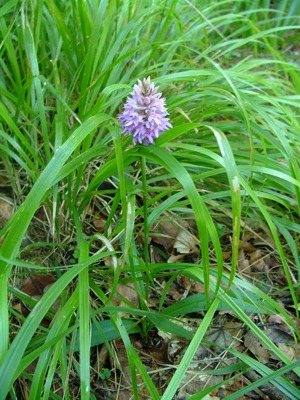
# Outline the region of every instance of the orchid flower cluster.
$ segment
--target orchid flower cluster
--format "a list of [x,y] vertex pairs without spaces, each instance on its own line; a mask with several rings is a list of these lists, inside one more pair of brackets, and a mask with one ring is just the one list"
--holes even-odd
[[161,97],[162,93],[158,92],[158,88],[151,81],[149,77],[142,80],[138,80],[138,84],[134,85],[134,89],[130,97],[127,98],[123,112],[117,117],[122,127],[122,133],[129,135],[133,134],[133,143],[136,144],[137,142],[146,146],[154,143],[154,139],[172,126],[167,116],[168,114],[165,104],[165,99]]

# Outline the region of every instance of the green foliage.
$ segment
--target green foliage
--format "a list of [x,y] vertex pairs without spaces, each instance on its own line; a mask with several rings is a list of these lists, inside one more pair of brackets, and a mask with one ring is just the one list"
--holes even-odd
[[[12,196],[17,209],[0,231],[3,242],[0,249],[0,399],[18,398],[18,379],[28,378],[30,399],[59,399],[53,391],[53,381],[58,370],[66,399],[72,398],[69,382],[71,368],[79,375],[82,399],[94,398],[90,386],[90,355],[92,347],[104,342],[113,357],[110,340],[121,337],[128,357],[133,396],[138,399],[138,373],[152,399],[172,399],[217,310],[228,309],[261,339],[267,349],[272,350],[283,363],[281,369],[274,371],[244,354],[229,349],[240,361],[243,370],[251,367],[263,377],[246,390],[257,387],[270,378],[275,386],[292,399],[300,395],[299,390],[283,375],[292,370],[300,377],[299,362],[293,362],[253,323],[248,314],[254,312],[279,314],[296,337],[299,333],[289,313],[264,291],[242,279],[237,270],[240,237],[247,229],[258,230],[282,264],[288,293],[298,311],[299,239],[300,226],[299,111],[299,1],[276,1],[185,1],[181,0],[143,1],[66,1],[46,0],[31,2],[11,0],[0,7],[0,161],[12,187]],[[129,138],[121,136],[116,116],[136,80],[150,75],[164,93],[173,127],[158,138],[153,146],[132,146]],[[153,327],[192,341],[163,394],[159,394],[130,339],[131,332],[147,336]],[[156,263],[149,253],[149,231],[164,217],[195,222],[199,247],[199,262]],[[31,269],[52,272],[58,279],[36,304],[21,326],[16,326],[11,318],[23,319],[12,307],[17,298],[28,304],[33,302],[13,287],[13,278],[28,274]],[[35,228],[36,211],[42,206],[47,209],[47,243],[40,243],[38,248],[47,250],[50,242],[57,252],[48,264],[23,257],[22,243],[27,232]],[[204,285],[205,293],[166,306],[167,289],[180,274]],[[139,307],[129,299],[123,306],[116,306],[114,300],[119,282],[132,285],[138,297]],[[195,335],[176,323],[176,318],[200,311],[205,311],[205,316]],[[102,233],[89,232],[88,207],[96,205],[107,217]],[[158,309],[151,309],[148,302],[150,289],[161,277],[166,281]],[[50,325],[46,327],[41,323],[58,297],[62,306]],[[224,263],[221,238],[230,235],[231,264]],[[35,374],[29,377],[25,369],[36,360]],[[199,399],[215,389],[211,387],[191,398]],[[110,371],[104,367],[99,378],[108,380]],[[73,254],[69,266],[63,255],[65,250]],[[238,398],[247,392],[244,388],[229,398]]]

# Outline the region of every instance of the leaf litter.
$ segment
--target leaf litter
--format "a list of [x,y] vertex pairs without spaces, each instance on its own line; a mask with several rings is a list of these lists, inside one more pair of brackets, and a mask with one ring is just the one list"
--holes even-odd
[[[211,386],[217,387],[205,399],[216,400],[223,399],[261,377],[248,370],[243,373],[239,360],[229,351],[232,349],[244,353],[275,370],[281,367],[281,361],[247,328],[230,311],[222,309],[215,315],[212,326],[206,333],[204,339],[196,352],[173,400],[183,400]],[[294,313],[281,289],[286,283],[280,262],[276,255],[272,241],[249,230],[240,241],[238,264],[238,274],[242,279],[254,283],[268,293],[272,291],[278,294],[278,299],[298,326]],[[133,345],[158,391],[162,395],[187,349],[191,339],[173,334],[154,326],[145,335],[135,332],[130,335]],[[120,339],[111,340],[111,350],[97,338],[93,340],[91,352],[91,388],[97,398],[114,399],[130,399],[133,395],[130,369],[126,349]],[[186,219],[179,221],[166,217],[154,225],[150,233],[150,245],[153,261],[173,263],[180,262],[198,263],[201,256],[194,222]],[[187,301],[194,296],[201,296],[204,292],[204,286],[180,274],[169,284],[168,277],[156,279],[157,287],[150,289],[149,306],[155,310],[159,308],[159,297],[164,296],[164,304],[171,306],[180,301]],[[249,316],[292,362],[300,359],[300,347],[295,341],[289,329],[278,315],[272,315],[251,313]],[[16,305],[15,309],[26,318],[34,304],[57,279],[52,273],[31,273],[19,284],[20,290],[29,297]],[[133,284],[128,282],[125,284],[119,283],[112,298],[111,305],[139,308],[139,299]],[[193,333],[201,324],[205,311],[195,311],[190,315],[178,316],[172,321],[188,331]],[[241,397],[243,399],[286,398],[273,385],[269,384],[256,389]],[[105,213],[91,209],[86,212],[92,223],[92,229],[103,233],[107,219]],[[9,201],[3,199],[0,203],[0,216],[6,221],[13,211]],[[231,251],[228,245],[230,238],[224,235],[223,242],[223,258],[226,265],[230,265]],[[143,384],[143,380],[138,374],[137,379],[139,399],[150,399]],[[46,318],[41,325],[48,327],[55,315],[55,310],[59,310],[59,300],[53,308],[53,313]],[[290,371],[289,376],[296,385],[300,385],[299,378]],[[74,398],[78,397],[79,389],[74,378]],[[121,316],[130,319],[132,315],[125,313]],[[34,365],[26,371],[34,373]],[[31,296],[33,303],[27,301]],[[73,357],[77,357],[76,350]]]

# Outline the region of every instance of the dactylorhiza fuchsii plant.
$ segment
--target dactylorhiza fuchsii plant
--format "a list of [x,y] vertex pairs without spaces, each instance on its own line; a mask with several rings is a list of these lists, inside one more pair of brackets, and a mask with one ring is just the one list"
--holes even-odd
[[[142,80],[138,80],[138,84],[135,84],[133,91],[126,101],[123,112],[117,117],[121,125],[122,129],[121,133],[128,135],[133,135],[132,140],[134,144],[138,143],[145,146],[153,144],[155,139],[172,126],[169,121],[167,109],[165,105],[165,100],[162,95],[151,81],[150,76]],[[147,218],[148,214],[147,203],[147,182],[146,161],[144,155],[141,158],[141,173],[143,198],[144,220],[144,261],[146,266],[148,263],[149,255],[148,250],[148,227]],[[122,197],[125,198],[125,192]],[[126,208],[126,203],[123,207]]]
[[122,133],[129,135],[133,134],[133,143],[136,144],[137,142],[146,146],[154,143],[154,139],[172,126],[167,116],[168,114],[165,104],[165,99],[161,97],[162,93],[158,92],[158,88],[151,81],[150,77],[138,80],[138,84],[134,85],[134,89],[131,95],[133,97],[128,97],[124,106],[124,110],[118,117],[122,127]]

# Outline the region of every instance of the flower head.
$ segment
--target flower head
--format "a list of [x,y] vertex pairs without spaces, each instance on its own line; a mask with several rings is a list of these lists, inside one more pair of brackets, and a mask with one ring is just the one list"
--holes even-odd
[[122,132],[128,135],[133,134],[133,143],[139,142],[138,143],[146,145],[153,143],[155,138],[172,126],[167,116],[168,114],[165,104],[165,99],[161,97],[163,93],[157,92],[158,88],[154,86],[154,83],[151,83],[150,77],[149,77],[142,80],[143,81],[138,80],[138,84],[134,85],[134,89],[131,95],[133,97],[128,97],[123,111],[118,117],[122,127]]

